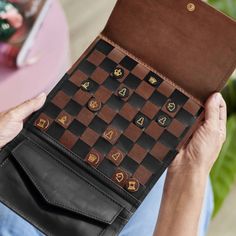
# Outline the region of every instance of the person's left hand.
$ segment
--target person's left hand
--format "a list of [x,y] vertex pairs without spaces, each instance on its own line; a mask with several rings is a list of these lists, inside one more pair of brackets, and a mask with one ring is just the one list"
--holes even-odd
[[23,122],[25,118],[26,118],[32,113],[38,110],[42,107],[45,102],[47,96],[43,93],[41,94],[35,98],[27,101],[20,105],[14,108],[9,110],[10,111],[0,113],[0,149],[13,139],[19,134],[23,127]]

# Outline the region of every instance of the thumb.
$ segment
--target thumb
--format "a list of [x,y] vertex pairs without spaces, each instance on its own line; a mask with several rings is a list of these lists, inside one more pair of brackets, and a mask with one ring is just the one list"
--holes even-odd
[[16,107],[10,110],[9,113],[14,119],[16,121],[22,121],[34,112],[38,110],[42,107],[45,102],[46,98],[46,94],[45,93],[41,93],[40,95],[35,98],[32,99],[27,101]]

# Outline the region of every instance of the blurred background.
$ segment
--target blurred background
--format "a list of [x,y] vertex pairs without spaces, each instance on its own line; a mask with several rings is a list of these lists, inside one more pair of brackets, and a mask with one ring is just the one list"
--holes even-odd
[[[236,115],[233,114],[236,112],[236,81],[233,77],[223,92],[225,98],[227,102],[229,111],[228,132],[228,138],[220,155],[219,159],[211,173],[211,177],[214,190],[215,200],[215,210],[211,225],[210,226],[208,236],[236,236],[236,163]],[[69,27],[70,36],[71,58],[73,63],[90,44],[100,32],[103,28],[117,0],[76,0],[60,0],[66,15]],[[226,14],[236,19],[236,0],[209,0],[208,2],[214,7],[222,11]]]

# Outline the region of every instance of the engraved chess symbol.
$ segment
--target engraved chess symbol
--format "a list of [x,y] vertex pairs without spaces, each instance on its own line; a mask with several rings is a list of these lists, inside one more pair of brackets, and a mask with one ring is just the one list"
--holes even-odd
[[154,86],[157,85],[157,81],[158,83],[157,79],[152,76],[148,79],[148,81],[149,83]]
[[118,92],[118,95],[122,98],[128,97],[129,93],[129,90],[125,87],[121,88]]
[[129,181],[128,184],[128,190],[131,191],[136,191],[136,182],[134,181]]
[[167,118],[166,117],[162,117],[159,119],[159,123],[164,126],[166,124],[167,120]]
[[90,99],[90,100],[88,104],[88,108],[92,111],[96,111],[100,110],[101,106],[101,102],[97,100],[94,98]]
[[144,117],[140,117],[137,121],[137,124],[141,126],[145,125],[144,124],[144,120],[145,121]]
[[169,102],[167,105],[167,110],[170,112],[174,112],[176,109],[177,108],[175,103],[173,102]]
[[144,128],[146,124],[147,121],[145,117],[141,115],[137,115],[137,117],[135,119],[135,124],[140,128]]
[[115,68],[112,74],[115,78],[119,79],[123,77],[122,76],[124,75],[124,70],[122,68],[118,67],[116,68]]
[[108,140],[112,140],[114,136],[115,132],[113,130],[109,130],[109,131],[104,133],[104,135]]
[[114,71],[114,75],[117,77],[123,76],[122,75],[122,71],[119,67],[119,69],[115,69]]
[[124,173],[120,172],[118,172],[117,174],[116,172],[115,178],[120,184],[124,179]]
[[48,120],[41,118],[40,118],[36,124],[36,126],[42,129],[47,129],[49,125],[49,120]]
[[92,153],[90,153],[88,157],[88,162],[93,163],[91,164],[97,165],[99,161],[99,157],[96,155]]
[[126,182],[126,189],[131,192],[135,192],[138,191],[140,185],[137,179],[132,178],[130,179]]
[[121,157],[122,159],[122,154],[119,152],[112,154],[112,158],[116,161],[120,159]]
[[96,109],[99,105],[97,101],[91,101],[90,103],[90,107],[94,109]]
[[66,125],[68,121],[68,116],[65,115],[60,118],[58,120],[61,124]]
[[171,120],[167,117],[169,116],[162,115],[158,118],[158,122],[161,126],[166,127],[170,121]]
[[88,81],[82,84],[82,88],[85,88],[83,89],[88,90],[89,86],[90,86],[90,82]]

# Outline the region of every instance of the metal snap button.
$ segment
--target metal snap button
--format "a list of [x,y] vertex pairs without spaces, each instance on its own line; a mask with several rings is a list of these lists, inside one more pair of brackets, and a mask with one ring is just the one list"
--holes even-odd
[[194,3],[188,3],[187,6],[187,10],[191,12],[195,11],[196,7]]

